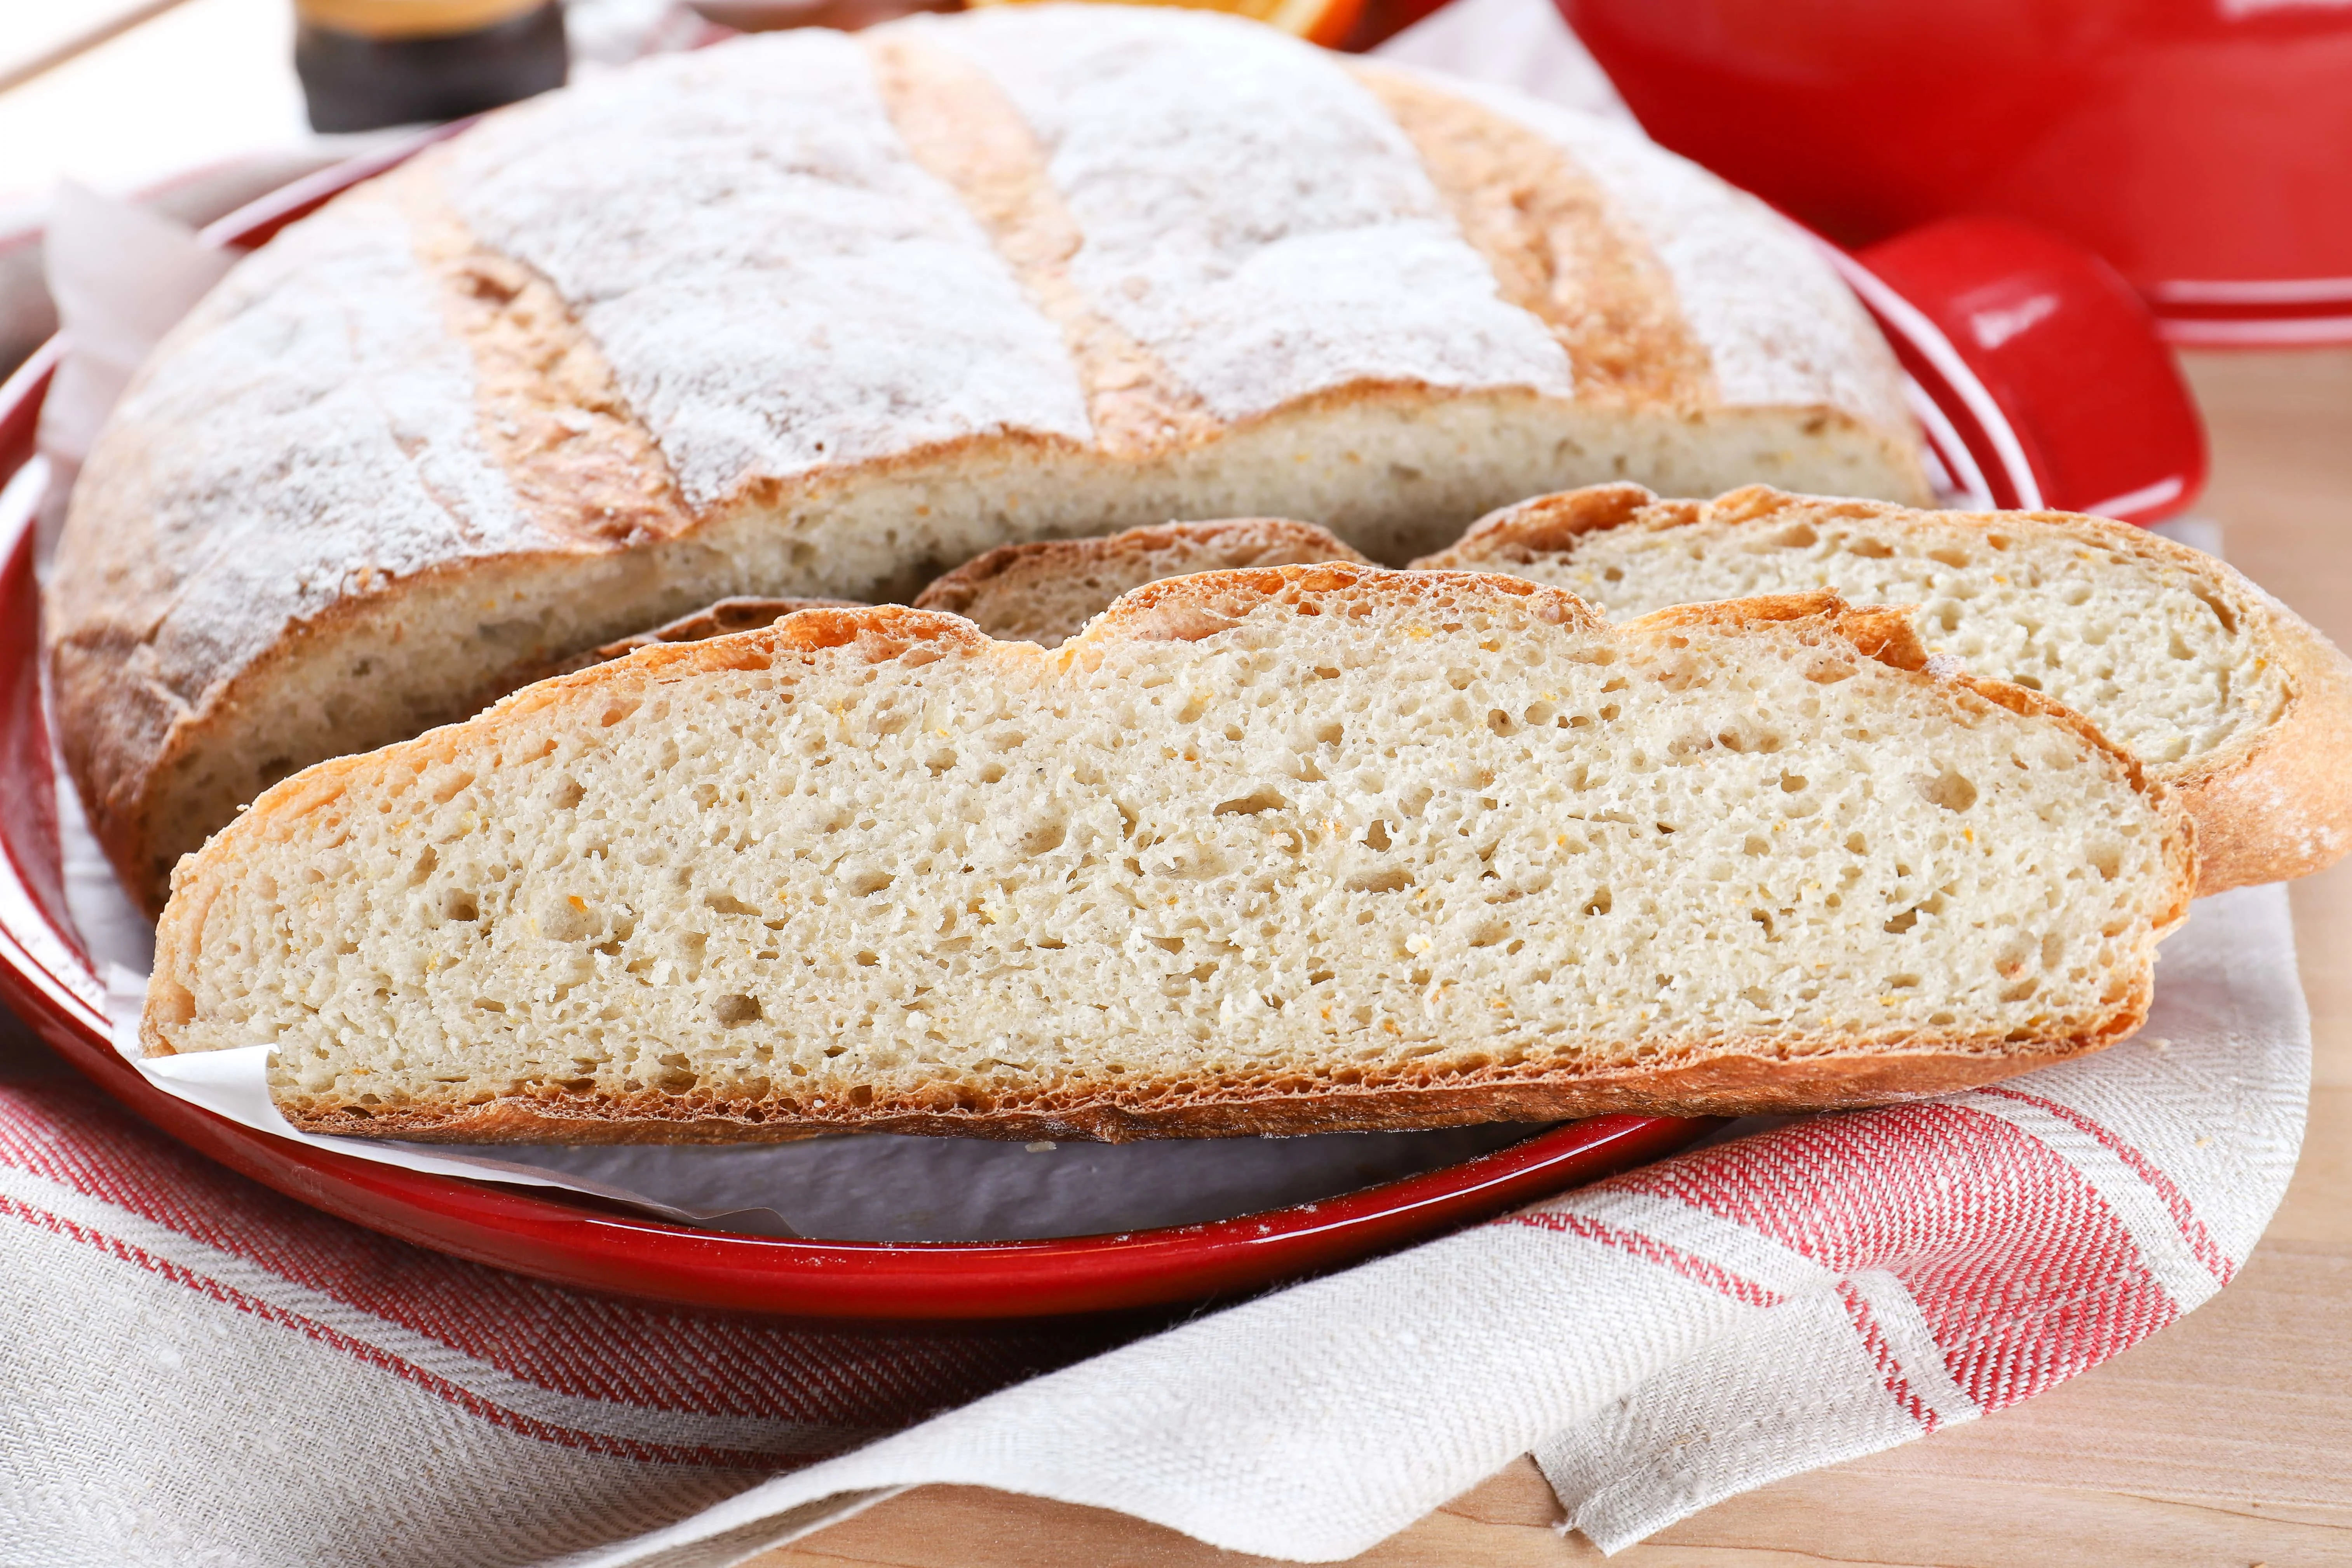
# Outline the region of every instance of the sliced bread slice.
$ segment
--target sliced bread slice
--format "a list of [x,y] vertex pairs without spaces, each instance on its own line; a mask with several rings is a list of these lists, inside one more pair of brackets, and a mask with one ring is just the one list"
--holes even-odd
[[1926,511],[1864,500],[1822,500],[1753,486],[1708,501],[1660,500],[1640,486],[1618,483],[1538,498],[1484,518],[1453,548],[1414,563],[1420,568],[1505,573],[1570,590],[1612,618],[1632,618],[1674,604],[1826,589],[1856,605],[1911,605],[1911,624],[1929,652],[1957,657],[1973,674],[2036,689],[2084,715],[2179,794],[2199,828],[2200,893],[2310,874],[2345,856],[2352,839],[2352,663],[2300,617],[2219,559],[2134,527],[2073,513]]
[[1016,544],[996,548],[935,580],[913,601],[915,607],[962,615],[993,637],[1057,647],[1124,594],[1146,584],[1203,572],[1337,561],[1370,564],[1368,558],[1320,526],[1285,519],[1248,518],[1148,525],[1101,537]]
[[2143,1021],[2157,940],[2184,917],[2195,861],[2186,818],[2090,725],[2029,691],[1929,668],[1903,617],[1809,595],[1676,610],[1612,629],[1569,595],[1507,577],[1316,565],[1192,576],[1137,590],[1058,652],[985,638],[962,618],[896,607],[803,611],[761,631],[663,647],[527,689],[471,721],[289,778],[177,868],[142,1032],[157,1054],[274,1043],[273,1094],[299,1127],[434,1140],[739,1140],[862,1129],[1027,1138],[1278,1133],[1547,1119],[1614,1109],[1741,1110],[1858,1104],[1954,1089],[2107,1045]]

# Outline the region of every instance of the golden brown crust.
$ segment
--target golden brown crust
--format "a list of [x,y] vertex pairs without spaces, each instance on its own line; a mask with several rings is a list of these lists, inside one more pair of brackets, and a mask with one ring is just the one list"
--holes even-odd
[[1538,556],[1568,550],[1584,534],[1640,522],[1664,528],[1700,518],[1706,503],[1662,500],[1643,486],[1622,482],[1581,488],[1533,498],[1490,513],[1475,521],[1452,547],[1412,562],[1412,570],[1480,570],[1497,560],[1524,564]]
[[699,641],[761,627],[803,609],[860,607],[856,601],[818,597],[787,598],[732,596],[648,630],[592,649],[562,662],[550,674],[567,674],[627,656],[640,648],[660,644]]
[[[2197,826],[2198,895],[2315,873],[2352,850],[2352,662],[2299,616],[2221,561],[2146,530],[2105,519],[2066,512],[1944,512],[1937,521],[1994,531],[2031,525],[2060,529],[2088,543],[2193,574],[2248,607],[2260,622],[2257,633],[2286,671],[2291,694],[2282,713],[2261,730],[2187,763],[2147,764],[2147,776],[2174,792]],[[1705,502],[1659,499],[1643,487],[1621,482],[1535,498],[1479,519],[1454,546],[1413,562],[1415,570],[1474,570],[1498,563],[1524,565],[1542,556],[1570,551],[1584,535],[1618,527],[1664,531],[1696,522],[1771,525],[1792,520],[1864,519],[1898,524],[1922,513],[1892,502],[1797,495],[1753,485]],[[2032,695],[2001,683],[1971,683],[2021,698]]]
[[[1094,538],[1002,545],[933,581],[913,602],[915,606],[963,616],[996,637],[1039,640],[1054,647],[1126,591],[1168,576],[1258,566],[1338,561],[1369,566],[1374,563],[1324,528],[1293,520],[1252,518],[1163,523]],[[1084,614],[1039,602],[1092,587]]]
[[1163,1137],[1292,1136],[1346,1131],[1406,1131],[1504,1121],[1546,1121],[1615,1112],[1735,1116],[1855,1108],[1928,1098],[1995,1081],[2104,1047],[2128,1036],[2146,1017],[2145,995],[2117,1026],[2095,1035],[2032,1042],[2003,1052],[1939,1050],[1937,1040],[1906,1042],[1916,1047],[1799,1058],[1777,1054],[1774,1042],[1731,1041],[1689,1052],[1683,1059],[1591,1071],[1472,1070],[1423,1085],[1300,1083],[1213,1098],[1145,1085],[1054,1097],[1010,1107],[970,1096],[971,1104],[881,1103],[824,1110],[649,1092],[609,1100],[562,1095],[505,1098],[483,1105],[363,1114],[280,1106],[302,1131],[435,1142],[704,1143],[783,1142],[847,1132],[1117,1142]]
[[[288,1098],[281,1108],[306,1130],[433,1141],[764,1142],[848,1131],[1091,1139],[1297,1133],[1553,1119],[1613,1110],[1713,1114],[1861,1105],[1947,1092],[2105,1047],[2138,1028],[2152,998],[2146,971],[2096,1018],[2055,1020],[2042,1037],[1995,1041],[1930,1032],[1844,1037],[1829,1043],[1728,1037],[1599,1068],[1557,1057],[1502,1065],[1468,1051],[1378,1074],[1353,1069],[1342,1079],[1276,1074],[1249,1084],[1087,1083],[991,1093],[945,1082],[856,1104],[844,1084],[804,1087],[802,1098],[734,1101],[705,1091],[588,1099],[554,1089],[475,1104],[357,1112]],[[704,672],[771,667],[845,648],[877,663],[929,642],[995,658],[1083,659],[1102,642],[1209,637],[1270,602],[1315,616],[1354,595],[1458,607],[1465,595],[1513,600],[1532,619],[1581,630],[1603,626],[1574,595],[1517,578],[1464,573],[1399,574],[1344,562],[1216,573],[1162,580],[1128,594],[1059,655],[992,640],[954,615],[899,606],[803,610],[764,628],[699,642],[667,644],[520,690],[478,718],[364,756],[333,759],[278,785],[173,875],[174,897],[158,930],[155,976],[141,1036],[149,1052],[171,1055],[173,1033],[188,1022],[195,943],[210,898],[236,882],[245,845],[303,831],[304,819],[334,805],[352,777],[373,771],[420,770],[477,752],[495,753],[510,721],[557,707],[604,713],[640,701],[656,687]],[[1852,609],[1827,593],[1674,607],[1618,629],[1620,637],[1670,639],[1684,628],[1795,624],[1830,657],[1868,658],[1974,700],[2056,719],[2104,756],[2165,816],[2169,896],[2148,944],[2184,919],[2196,871],[2187,822],[2129,758],[2080,718],[2030,691],[1948,673],[1928,664],[1896,612]]]
[[2201,863],[2200,895],[2239,886],[2303,877],[2325,869],[2352,851],[2352,661],[2293,611],[2263,594],[2274,637],[2293,690],[2284,713],[2242,747],[2226,748],[2183,768],[2155,771],[2178,791],[2199,826]]

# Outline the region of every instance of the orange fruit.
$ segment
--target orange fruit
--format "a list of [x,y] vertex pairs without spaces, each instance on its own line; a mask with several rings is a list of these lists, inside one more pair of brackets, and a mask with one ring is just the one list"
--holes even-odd
[[[1112,0],[1112,3],[1176,5],[1244,16],[1328,47],[1336,47],[1345,39],[1362,8],[1365,0]],[[1024,3],[1024,0],[965,0],[971,5]]]

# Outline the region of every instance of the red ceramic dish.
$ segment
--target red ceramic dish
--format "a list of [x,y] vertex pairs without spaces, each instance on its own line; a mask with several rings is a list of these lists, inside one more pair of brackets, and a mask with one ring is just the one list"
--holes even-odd
[[[1672,1152],[1714,1124],[1704,1120],[1611,1115],[1558,1128],[1491,1155],[1321,1203],[1205,1225],[1117,1236],[994,1244],[793,1241],[695,1230],[516,1189],[414,1173],[289,1142],[236,1125],[153,1089],[110,1047],[99,984],[65,915],[50,749],[39,697],[37,615],[30,529],[0,522],[0,999],[99,1086],[148,1121],[200,1152],[320,1209],[415,1243],[554,1282],[697,1306],[844,1319],[980,1319],[1097,1311],[1208,1298],[1328,1268],[1503,1211]],[[2101,490],[2146,503],[2112,509],[2142,520],[2187,499],[2201,478],[2203,453],[2193,414],[2129,292],[2067,247],[2021,251],[1998,235],[1898,259],[1903,293],[1848,258],[1835,256],[1916,371],[1915,400],[1944,463],[1963,487],[1999,505],[2091,504]],[[310,176],[212,226],[214,244],[253,246],[346,187],[394,163],[415,146]],[[52,342],[0,388],[0,484],[32,458],[35,424],[58,354]],[[2022,325],[1988,348],[1969,333],[1968,301],[2021,287],[2051,294],[2054,303],[2011,311]],[[2001,270],[2019,255],[2042,268],[2042,283]],[[2095,416],[2052,421],[2087,395]],[[2090,387],[2070,371],[2079,363],[2098,368]]]
[[1555,0],[1651,134],[1846,244],[1865,244],[1948,216],[1995,212],[2031,220],[2105,257],[2147,298],[2172,341],[2216,345],[2352,342],[2352,9],[2308,0],[1976,0],[1965,5],[1855,4],[1853,0]]

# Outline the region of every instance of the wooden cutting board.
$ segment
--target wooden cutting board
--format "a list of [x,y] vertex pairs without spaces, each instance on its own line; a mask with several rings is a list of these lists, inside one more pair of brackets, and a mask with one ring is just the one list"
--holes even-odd
[[[2203,1310],[2111,1361],[2031,1402],[1900,1448],[1790,1479],[1715,1506],[1608,1561],[1621,1568],[1788,1568],[1809,1563],[1965,1568],[2114,1563],[2140,1568],[2317,1568],[2352,1564],[2352,861],[2293,888],[2302,973],[2314,1016],[2315,1083],[2304,1155],[2283,1208],[2236,1281]],[[2352,350],[2189,356],[2188,368],[2213,434],[2214,480],[2199,510],[2223,520],[2229,558],[2352,648]],[[969,1488],[919,1488],[746,1568],[1197,1568],[1261,1563],[1118,1514]],[[1588,1542],[1556,1532],[1557,1505],[1530,1461],[1523,1459],[1354,1562],[1363,1568],[1525,1568],[1602,1562]]]

